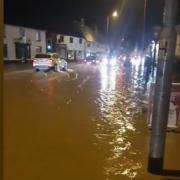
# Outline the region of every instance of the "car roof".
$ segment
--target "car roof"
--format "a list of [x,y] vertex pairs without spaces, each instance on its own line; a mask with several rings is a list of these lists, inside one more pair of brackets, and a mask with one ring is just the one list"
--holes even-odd
[[48,53],[46,54],[53,55],[57,55],[57,53]]

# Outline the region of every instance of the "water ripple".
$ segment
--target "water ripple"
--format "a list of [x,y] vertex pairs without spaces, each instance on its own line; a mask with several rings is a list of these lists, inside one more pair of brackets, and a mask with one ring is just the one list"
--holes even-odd
[[[135,148],[132,143],[133,139],[133,135],[137,132],[135,124],[136,123],[133,119],[133,115],[141,111],[141,104],[142,100],[140,95],[142,94],[138,85],[139,81],[137,81],[135,76],[131,79],[125,79],[126,73],[118,69],[106,69],[104,70],[100,70],[101,78],[101,87],[98,93],[97,99],[94,102],[98,108],[100,114],[100,118],[96,119],[96,133],[93,135],[97,138],[99,149],[106,154],[106,159],[104,163],[104,172],[108,178],[113,176],[122,175],[132,179],[136,177],[138,173],[138,170],[142,168],[142,163],[135,157],[139,154],[141,154],[138,149]],[[125,81],[124,84],[119,81]],[[111,75],[111,78],[108,76]]]

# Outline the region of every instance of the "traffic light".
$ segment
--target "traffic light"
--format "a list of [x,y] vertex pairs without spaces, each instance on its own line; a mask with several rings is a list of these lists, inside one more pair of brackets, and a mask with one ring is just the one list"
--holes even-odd
[[47,52],[51,52],[52,50],[52,39],[48,39],[47,42]]

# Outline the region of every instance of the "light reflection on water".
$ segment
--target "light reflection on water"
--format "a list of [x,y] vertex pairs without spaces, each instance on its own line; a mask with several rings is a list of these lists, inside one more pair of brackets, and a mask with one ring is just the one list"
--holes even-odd
[[[101,86],[97,100],[95,101],[99,108],[100,117],[97,126],[97,131],[95,135],[99,143],[98,145],[101,150],[106,154],[106,159],[104,163],[104,173],[108,178],[120,175],[126,176],[127,178],[134,179],[138,175],[139,171],[142,167],[141,161],[136,158],[137,154],[141,154],[138,150],[134,148],[132,144],[132,140],[133,134],[137,133],[136,130],[135,123],[133,120],[133,116],[138,110],[137,106],[138,104],[138,99],[136,97],[135,89],[138,85],[136,79],[138,69],[139,68],[135,69],[133,76],[134,78],[131,84],[131,75],[125,79],[126,74],[124,70],[120,68],[104,66],[100,68]],[[123,83],[129,79],[129,83],[127,88],[127,83]]]

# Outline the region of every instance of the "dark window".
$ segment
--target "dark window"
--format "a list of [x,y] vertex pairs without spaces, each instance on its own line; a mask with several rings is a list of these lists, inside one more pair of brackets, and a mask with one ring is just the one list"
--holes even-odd
[[79,44],[82,44],[82,38],[79,39]]
[[18,59],[22,58],[23,54],[22,56],[23,53],[22,52],[21,44],[20,43],[16,43],[15,45],[16,55],[17,60]]
[[36,54],[35,58],[51,58],[51,55],[47,54]]
[[31,45],[27,44],[16,43],[15,45],[16,57],[17,59],[26,58],[30,58],[31,54],[30,56],[30,46]]
[[64,42],[64,36],[61,35],[59,41],[59,43]]
[[40,46],[36,46],[35,49],[36,49],[36,53],[41,53],[42,51],[42,47]]
[[41,41],[41,32],[39,31],[37,32],[36,33],[36,41]]
[[73,39],[74,38],[70,37],[70,43],[73,43]]
[[4,57],[8,57],[7,46],[7,44],[4,44]]

